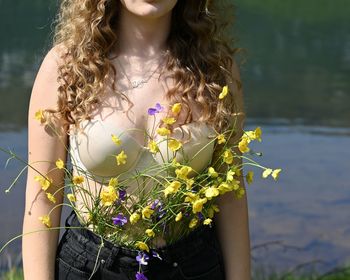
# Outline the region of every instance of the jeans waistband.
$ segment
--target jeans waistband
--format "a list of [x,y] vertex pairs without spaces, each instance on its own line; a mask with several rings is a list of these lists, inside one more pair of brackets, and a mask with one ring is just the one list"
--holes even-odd
[[[76,247],[80,244],[90,252],[95,255],[99,254],[103,258],[109,258],[113,255],[122,254],[134,258],[137,256],[140,250],[135,249],[113,244],[113,243],[107,240],[103,239],[104,246],[100,248],[102,238],[90,230],[85,228],[74,228],[77,227],[83,227],[73,209],[71,213],[66,220],[66,226],[71,228],[67,228],[67,234],[77,242]],[[190,256],[201,250],[202,246],[207,246],[209,242],[213,242],[213,238],[216,238],[215,231],[215,223],[211,226],[202,225],[193,230],[186,236],[168,245],[158,248],[149,248],[158,253],[162,259],[162,260],[170,262],[185,259]],[[70,217],[72,218],[70,224],[69,221]]]

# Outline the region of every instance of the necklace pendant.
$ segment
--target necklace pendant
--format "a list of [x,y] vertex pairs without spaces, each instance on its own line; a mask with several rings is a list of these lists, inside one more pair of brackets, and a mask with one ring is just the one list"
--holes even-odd
[[142,80],[138,80],[134,81],[131,82],[132,87],[135,88],[139,87],[139,86],[144,84],[145,82],[143,79]]

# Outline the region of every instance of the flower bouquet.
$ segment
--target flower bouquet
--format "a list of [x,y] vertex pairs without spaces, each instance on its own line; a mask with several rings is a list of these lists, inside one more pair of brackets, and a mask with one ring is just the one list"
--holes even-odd
[[[156,164],[137,171],[122,181],[119,175],[103,182],[97,193],[93,193],[83,186],[86,179],[84,172],[79,171],[79,175],[75,175],[60,158],[55,163],[55,168],[63,170],[69,181],[61,188],[52,188],[53,180],[46,174],[38,173],[34,179],[39,182],[42,189],[53,206],[50,212],[43,216],[38,217],[46,227],[51,228],[50,214],[56,208],[64,204],[74,209],[79,217],[83,211],[87,218],[79,220],[84,221],[83,226],[93,231],[101,237],[101,247],[104,240],[120,245],[139,250],[139,254],[136,258],[139,264],[139,269],[136,275],[136,279],[147,279],[142,270],[142,265],[146,265],[150,257],[160,257],[154,242],[158,238],[164,239],[167,245],[186,235],[195,228],[202,226],[212,226],[214,215],[220,211],[217,202],[217,198],[226,193],[231,193],[237,200],[245,196],[245,189],[240,184],[240,178],[244,178],[248,184],[252,184],[254,172],[251,170],[244,174],[243,165],[252,165],[263,169],[262,177],[266,178],[270,175],[277,181],[281,168],[274,169],[261,166],[255,160],[248,156],[261,155],[252,150],[249,146],[250,141],[262,141],[262,129],[258,127],[252,131],[243,131],[242,137],[232,145],[229,140],[235,131],[235,125],[220,133],[216,133],[204,148],[208,145],[214,145],[214,150],[220,147],[221,154],[211,161],[203,170],[197,171],[190,166],[190,162],[193,158],[186,158],[183,141],[173,137],[168,126],[176,122],[176,116],[181,112],[181,103],[176,103],[170,107],[172,116],[167,116],[162,119],[164,126],[159,128],[147,135],[148,141],[148,151],[162,159],[162,164]],[[116,165],[125,165],[128,160],[128,154],[123,150],[114,156]],[[62,191],[62,188],[66,189],[66,195],[69,203],[57,204],[56,199],[57,193]],[[164,109],[158,102],[155,107],[148,109],[148,116],[153,118]],[[45,113],[40,110],[35,113],[35,117],[42,125],[46,123]],[[111,141],[118,146],[122,145],[121,135],[111,134]],[[84,209],[78,209],[76,203],[78,195],[84,201],[91,201],[84,205]],[[228,94],[228,87],[224,86],[219,96],[220,100]],[[131,181],[137,183],[137,187],[129,192],[128,187]],[[167,145],[167,154],[162,154],[160,146]],[[234,159],[246,159],[246,163],[236,164]],[[161,136],[161,140],[157,141],[156,135]],[[234,148],[238,148],[240,154],[236,153]],[[177,160],[178,154],[182,160]],[[15,155],[10,151],[11,157]]]

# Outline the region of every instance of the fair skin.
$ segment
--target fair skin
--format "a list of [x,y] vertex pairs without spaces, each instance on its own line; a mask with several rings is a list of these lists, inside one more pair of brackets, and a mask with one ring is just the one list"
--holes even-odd
[[[247,196],[245,195],[241,198],[237,199],[230,192],[218,197],[218,204],[220,211],[215,217],[215,221],[218,229],[218,235],[221,245],[224,257],[227,279],[230,280],[235,280],[242,279],[247,280],[251,279],[251,265],[249,224],[248,215],[248,209]],[[236,105],[237,122],[236,120],[237,127],[243,127],[244,125],[245,116],[243,94],[242,89],[239,89],[236,82],[228,82],[229,90],[234,93],[234,101]],[[234,64],[232,70],[233,76],[240,82],[240,75],[239,70],[236,64]],[[228,141],[233,144],[238,143],[242,132],[234,136]],[[242,186],[245,190],[243,175],[236,179],[239,180],[241,188]],[[234,159],[234,165],[242,165],[242,160],[236,157]],[[238,148],[234,147],[233,149],[236,154],[242,155]]]
[[[40,184],[33,179],[37,173],[29,167],[27,177],[25,208],[23,226],[23,234],[39,230],[44,230],[39,232],[23,236],[22,243],[22,248],[24,275],[26,280],[37,279],[54,279],[54,263],[59,231],[55,230],[47,231],[45,227],[38,219],[39,216],[45,215],[49,212],[53,205],[47,198],[45,192],[41,190]],[[63,136],[61,141],[56,137],[51,135],[40,126],[39,122],[33,118],[35,112],[40,108],[55,107],[57,100],[56,94],[58,85],[57,82],[57,71],[56,50],[52,50],[46,56],[38,73],[33,87],[28,114],[28,162],[43,174],[47,174],[54,166],[54,163],[60,157],[64,162],[66,159],[66,151],[64,147],[67,142],[67,137]],[[53,185],[62,185],[64,173],[59,170],[55,170],[47,175],[53,178]],[[59,206],[51,215],[52,226],[56,227],[60,225],[61,209]],[[63,194],[61,193],[55,197],[58,204],[63,202]],[[53,193],[56,190],[52,187],[49,191]],[[33,163],[37,161],[44,161],[39,163]],[[53,162],[53,164],[49,164],[48,162]]]
[[[177,0],[166,1],[138,0],[121,0],[123,9],[117,32],[120,42],[117,53],[126,73],[132,77],[139,75],[143,65],[149,65],[148,69],[153,69],[152,64],[159,53],[165,49],[165,44],[170,25],[171,11]],[[65,161],[68,153],[65,149],[69,138],[66,133],[59,138],[43,128],[33,117],[37,110],[43,108],[55,108],[57,101],[57,73],[58,65],[63,62],[59,59],[60,49],[56,46],[46,56],[36,77],[30,101],[28,123],[28,162],[46,161],[34,164],[35,168],[53,179],[53,185],[63,186],[63,172],[57,169],[48,173],[54,166],[55,161],[59,158]],[[33,180],[36,172],[29,168],[28,172],[26,192],[26,203],[23,226],[23,233],[39,230],[44,230],[37,233],[24,235],[22,244],[24,275],[26,280],[53,280],[54,265],[59,232],[53,229],[49,231],[37,218],[49,212],[53,205],[47,198],[45,192],[41,190],[39,183]],[[248,219],[246,198],[235,200],[232,195],[225,194],[219,201],[220,213],[217,214],[218,233],[222,246],[225,261],[227,280],[250,280],[250,257]],[[123,110],[127,108],[126,104],[122,105],[123,109],[116,113],[119,119],[129,127],[136,127],[142,129],[150,129],[154,122],[147,122],[147,108],[152,107],[157,102],[164,104],[168,102],[164,97],[166,90],[171,86],[171,82],[164,78],[161,82],[153,78],[145,85],[129,93],[129,98],[136,105],[132,108],[131,119],[126,116]],[[50,215],[53,227],[60,227],[61,207],[57,207]],[[105,100],[106,104],[117,107],[120,101],[113,92],[107,92]],[[231,91],[237,93],[235,101],[243,111],[242,91],[236,91],[234,84],[230,84]],[[126,78],[122,76],[117,82],[120,89],[126,88],[128,84]],[[63,191],[56,196],[57,204],[63,202]],[[198,119],[198,110],[194,109],[194,120]],[[238,68],[234,67],[234,75],[239,78]],[[142,144],[142,135],[135,135]],[[55,188],[50,186],[49,192],[53,193]],[[118,70],[118,65],[113,61]],[[179,119],[183,118],[180,113]]]

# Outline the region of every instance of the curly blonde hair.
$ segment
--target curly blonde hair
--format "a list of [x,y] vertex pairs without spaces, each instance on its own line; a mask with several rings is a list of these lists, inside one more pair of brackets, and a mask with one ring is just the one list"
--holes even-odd
[[[172,76],[175,86],[167,92],[166,97],[173,102],[181,102],[189,112],[184,123],[192,122],[191,109],[189,105],[189,100],[199,105],[202,110],[202,115],[199,121],[204,121],[215,126],[218,131],[224,131],[232,122],[232,116],[235,110],[232,93],[227,95],[224,99],[218,99],[219,94],[228,81],[236,81],[238,88],[242,85],[232,75],[233,55],[241,49],[231,47],[230,37],[226,34],[228,23],[223,21],[224,18],[232,18],[232,13],[228,17],[223,14],[230,11],[221,1],[196,0],[179,0],[173,10],[170,32],[167,43],[169,51],[165,67]],[[108,56],[118,43],[115,31],[121,2],[114,0],[62,0],[57,18],[57,22],[53,42],[54,46],[63,45],[65,50],[63,55],[64,61],[59,67],[58,109],[45,110],[50,115],[59,115],[64,122],[64,127],[74,124],[77,128],[82,119],[90,119],[90,114],[99,102],[104,91],[105,81],[109,78],[115,78],[116,70]],[[122,94],[122,98],[128,100],[126,96]]]

